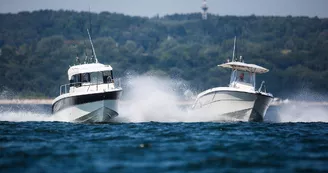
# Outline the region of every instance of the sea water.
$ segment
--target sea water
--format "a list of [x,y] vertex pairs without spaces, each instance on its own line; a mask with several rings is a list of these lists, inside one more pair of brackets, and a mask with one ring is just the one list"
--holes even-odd
[[205,172],[324,172],[328,172],[328,123],[327,106],[322,105],[318,106],[301,103],[270,107],[265,118],[265,122],[243,122],[231,120],[224,120],[212,122],[206,115],[190,115],[187,109],[178,105],[179,99],[176,93],[177,90],[172,91],[176,83],[171,80],[165,81],[146,77],[130,80],[134,85],[147,85],[142,88],[130,88],[123,98],[130,101],[120,103],[120,118],[116,123],[106,124],[84,124],[62,121],[51,116],[51,105],[0,105],[0,172]]
[[[47,115],[35,113],[14,112],[10,113],[2,113],[1,119],[7,116],[15,117],[11,122],[8,118],[4,121],[0,121],[0,172],[7,172],[328,172],[328,124],[324,122],[263,122],[259,123],[243,122],[194,122],[190,123],[182,122],[145,122],[139,123],[130,122],[107,124],[82,124],[67,122],[53,122],[40,118]],[[273,107],[268,113],[276,112],[277,107]],[[17,117],[30,117],[22,120],[17,121]]]

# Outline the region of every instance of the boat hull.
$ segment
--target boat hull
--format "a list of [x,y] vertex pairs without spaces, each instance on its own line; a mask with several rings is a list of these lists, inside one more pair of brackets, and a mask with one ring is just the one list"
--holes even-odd
[[73,96],[64,97],[53,104],[52,109],[54,116],[58,119],[66,121],[75,122],[92,123],[113,122],[113,119],[118,116],[118,99],[120,95],[121,91],[117,91],[113,92],[101,93],[88,94]]
[[[215,122],[216,118],[219,120],[226,119],[231,119],[241,121],[254,121],[259,122],[263,121],[264,117],[269,106],[273,98],[272,96],[267,95],[259,93],[254,93],[235,91],[214,91],[216,92],[209,93],[197,99],[193,109],[199,113],[210,115],[214,117],[213,119]],[[202,101],[203,99],[203,103],[197,103]]]

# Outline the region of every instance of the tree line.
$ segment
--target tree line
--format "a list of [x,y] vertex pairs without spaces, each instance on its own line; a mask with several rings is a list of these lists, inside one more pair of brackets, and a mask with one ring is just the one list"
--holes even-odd
[[228,85],[230,70],[218,68],[217,65],[226,62],[227,58],[231,57],[234,35],[238,37],[237,56],[242,55],[246,62],[260,65],[270,69],[269,73],[258,76],[257,80],[258,86],[262,80],[266,81],[267,89],[276,96],[283,97],[288,93],[294,92],[304,88],[317,92],[328,92],[328,86],[328,19],[301,17],[278,17],[248,16],[244,17],[209,15],[208,20],[202,20],[200,13],[166,15],[162,17],[135,17],[109,12],[96,13],[65,11],[40,10],[32,12],[22,12],[15,14],[0,14],[0,90],[9,89],[25,97],[54,97],[58,95],[60,84],[68,83],[67,72],[69,65],[73,65],[76,56],[83,57],[87,54],[91,55],[86,29],[90,27],[99,62],[112,65],[116,77],[124,77],[128,72],[145,73],[153,73],[183,80],[190,84],[195,90],[200,91],[211,87]]

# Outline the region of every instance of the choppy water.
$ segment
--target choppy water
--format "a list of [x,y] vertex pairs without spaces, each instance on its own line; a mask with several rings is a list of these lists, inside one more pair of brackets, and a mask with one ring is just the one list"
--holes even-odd
[[[2,105],[0,109],[0,172],[207,172],[328,172],[328,123],[323,119],[316,119],[324,122],[273,122],[277,119],[278,108],[271,108],[268,112],[269,122],[258,123],[240,122],[199,122],[187,123],[179,122],[163,123],[157,122],[102,124],[80,124],[65,122],[46,121],[51,107],[43,106],[18,105],[9,107]],[[293,117],[298,120],[306,115],[298,114],[287,117]],[[310,117],[316,117],[316,114],[306,114]],[[16,122],[20,120],[24,122]]]

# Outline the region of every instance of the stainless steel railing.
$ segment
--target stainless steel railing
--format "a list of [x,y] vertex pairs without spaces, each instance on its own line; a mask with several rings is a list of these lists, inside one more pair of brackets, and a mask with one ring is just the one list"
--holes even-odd
[[85,87],[88,86],[87,90],[88,92],[91,86],[96,86],[96,90],[98,91],[99,87],[97,86],[106,84],[108,89],[110,84],[114,84],[114,88],[121,88],[121,79],[119,78],[117,78],[114,83],[114,79],[112,82],[106,83],[101,82],[93,83],[78,82],[74,83],[64,84],[60,86],[60,95],[65,94],[70,92],[70,87],[83,87],[81,86]]
[[263,80],[258,90],[258,92],[265,92],[266,94],[267,90],[266,92],[265,80],[264,82]]

